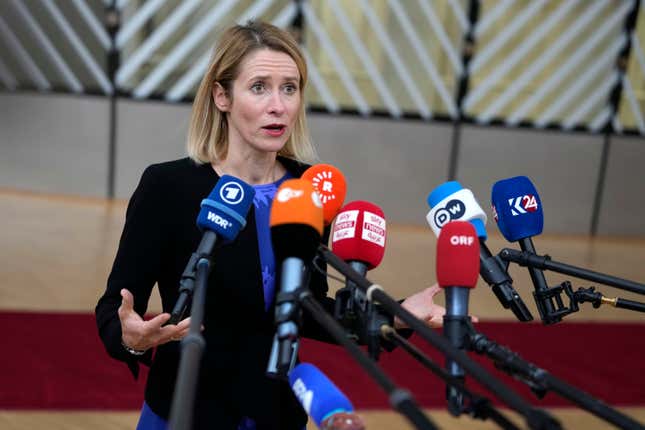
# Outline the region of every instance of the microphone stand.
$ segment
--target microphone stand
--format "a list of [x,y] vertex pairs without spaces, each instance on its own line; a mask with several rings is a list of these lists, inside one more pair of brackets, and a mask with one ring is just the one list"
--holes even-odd
[[376,382],[388,394],[391,405],[408,419],[417,429],[430,430],[437,429],[436,425],[423,413],[409,392],[397,387],[377,365],[353,342],[348,338],[344,329],[334,318],[327,314],[326,310],[320,305],[307,289],[301,289],[297,296],[302,305],[319,324],[340,344],[348,351],[350,355]]
[[593,286],[587,289],[579,288],[574,294],[574,298],[578,303],[591,302],[594,308],[598,308],[603,304],[611,305],[617,308],[621,308],[641,312],[645,312],[645,303],[624,299],[618,297],[612,298],[605,297],[602,293],[596,292]]
[[500,260],[498,256],[493,256],[486,244],[483,238],[480,238],[480,274],[487,284],[491,287],[493,292],[504,308],[510,308],[513,313],[519,321],[526,322],[533,320],[533,317],[522,299],[512,285],[513,281],[507,271],[507,267],[504,267],[505,262]]
[[382,337],[400,347],[449,385],[457,390],[470,400],[470,405],[462,411],[477,419],[485,420],[489,418],[505,430],[519,430],[519,428],[493,407],[489,399],[478,395],[468,390],[461,380],[450,375],[440,366],[434,362],[419,349],[414,345],[401,336],[390,326],[382,324],[381,329]]
[[171,313],[171,316],[165,325],[176,325],[181,320],[195,289],[196,275],[197,266],[202,259],[209,259],[215,246],[217,240],[217,236],[215,232],[207,230],[204,234],[196,251],[191,256],[180,279],[179,296]]
[[486,355],[494,361],[496,367],[528,385],[540,399],[550,390],[569,400],[602,419],[622,429],[637,430],[643,430],[645,427],[631,418],[611,408],[601,401],[581,390],[564,382],[553,376],[548,372],[524,360],[516,353],[490,340],[483,334],[476,332],[470,321],[464,321],[466,331],[470,333],[466,341],[466,347],[482,355]]
[[325,245],[320,245],[318,249],[319,254],[333,267],[343,275],[353,281],[361,290],[365,291],[368,300],[379,303],[387,312],[397,316],[434,347],[438,349],[449,358],[455,361],[460,365],[479,382],[494,393],[509,406],[524,416],[531,429],[560,429],[561,427],[558,421],[545,411],[534,408],[512,390],[489,374],[486,370],[468,357],[464,352],[453,347],[448,340],[428,327],[426,323],[418,319],[383,291],[381,287],[371,282],[357,273],[346,263],[332,252]]
[[[336,292],[335,301],[334,319],[340,322],[342,326],[348,329],[347,336],[354,340],[359,344],[367,345],[368,354],[374,361],[378,361],[381,350],[380,337],[381,339],[381,325],[389,323],[389,320],[374,303],[368,301],[363,291],[358,288],[348,279],[348,286],[340,289]],[[364,277],[366,270],[359,270],[351,263],[348,264]],[[327,273],[317,267],[317,270],[324,275]]]
[[553,261],[549,255],[541,256],[529,251],[520,251],[508,248],[505,248],[500,251],[499,257],[506,261],[514,262],[524,267],[534,268],[544,270],[549,270],[564,274],[614,287],[643,295],[645,295],[645,285],[635,282],[581,268],[566,264]]
[[200,329],[203,322],[206,297],[207,285],[211,267],[211,261],[206,257],[202,257],[197,261],[194,291],[191,307],[191,322],[188,335],[181,340],[181,353],[176,384],[174,390],[170,414],[169,428],[173,430],[188,430],[192,428],[194,401],[201,361],[206,344]]

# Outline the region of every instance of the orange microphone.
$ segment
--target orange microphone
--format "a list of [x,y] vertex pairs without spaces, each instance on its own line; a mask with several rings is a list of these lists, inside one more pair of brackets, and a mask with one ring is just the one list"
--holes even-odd
[[303,179],[291,179],[283,182],[276,192],[271,208],[270,219],[272,242],[277,261],[292,256],[309,260],[314,257],[321,236],[323,232],[323,207],[319,196],[310,181]]
[[271,208],[270,217],[271,238],[276,261],[280,265],[279,278],[279,291],[276,297],[275,321],[276,331],[266,373],[271,377],[285,378],[296,362],[298,346],[298,328],[299,313],[297,303],[299,299],[299,292],[306,288],[306,270],[316,253],[323,230],[323,209],[319,195],[310,181],[303,179],[293,179],[283,182],[276,192]]
[[310,181],[313,184],[314,188],[319,194],[323,207],[324,225],[330,225],[342,206],[345,200],[347,187],[345,177],[339,169],[329,164],[316,164],[306,170],[300,178]]

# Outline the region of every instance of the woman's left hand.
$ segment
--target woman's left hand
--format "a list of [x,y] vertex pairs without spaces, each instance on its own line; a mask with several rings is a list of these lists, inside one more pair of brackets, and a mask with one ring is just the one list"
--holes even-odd
[[[446,312],[444,307],[434,303],[434,298],[441,290],[437,283],[434,285],[414,294],[403,301],[402,307],[420,319],[426,322],[430,327],[435,328],[441,327],[443,323],[443,317]],[[396,316],[394,320],[394,325],[396,329],[408,327],[407,325]]]
[[[442,290],[436,282],[435,284],[409,297],[403,301],[402,306],[408,311],[414,315],[419,319],[425,321],[431,328],[440,328],[443,324],[443,317],[446,312],[445,307],[434,303],[434,297]],[[396,316],[394,320],[394,325],[396,329],[409,327]],[[477,316],[469,315],[473,323],[479,322]]]

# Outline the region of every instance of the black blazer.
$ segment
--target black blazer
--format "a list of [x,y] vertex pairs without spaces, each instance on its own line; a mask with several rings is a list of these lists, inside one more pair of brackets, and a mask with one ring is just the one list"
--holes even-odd
[[[125,224],[106,290],[96,306],[96,316],[99,333],[109,355],[126,363],[136,377],[140,361],[151,366],[145,392],[145,400],[155,413],[164,418],[168,418],[179,360],[179,342],[169,342],[142,356],[131,355],[121,346],[121,328],[117,310],[121,303],[120,290],[125,288],[133,292],[137,314],[144,315],[153,286],[158,285],[164,312],[171,312],[178,295],[179,280],[191,254],[195,251],[202,235],[195,224],[201,200],[208,195],[219,178],[209,164],[199,165],[185,158],[150,166],[145,170],[127,208]],[[203,334],[207,344],[201,366],[195,414],[195,428],[235,429],[241,416],[247,416],[255,420],[260,429],[302,429],[308,419],[286,382],[268,378],[265,373],[274,331],[274,309],[265,310],[253,205],[246,225],[234,242],[218,247],[213,254],[213,263],[207,293]],[[334,301],[326,296],[327,288],[326,278],[312,271],[310,290],[329,312],[333,311]],[[302,330],[303,335],[326,341],[331,340],[316,323],[305,315]],[[280,157],[281,162],[294,177],[299,177],[308,166]],[[329,233],[326,229],[325,244]]]

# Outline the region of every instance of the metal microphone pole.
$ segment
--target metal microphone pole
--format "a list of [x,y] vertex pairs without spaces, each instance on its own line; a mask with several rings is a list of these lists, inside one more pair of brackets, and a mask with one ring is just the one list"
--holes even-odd
[[604,274],[562,263],[551,260],[551,257],[547,255],[541,256],[529,251],[520,251],[508,248],[501,249],[499,256],[504,260],[517,263],[521,266],[545,270],[549,270],[614,287],[643,295],[645,295],[645,285],[635,282]]
[[540,398],[549,390],[553,391],[602,419],[615,425],[622,429],[637,430],[643,430],[645,427],[631,418],[611,408],[604,403],[585,392],[558,379],[545,370],[538,367],[524,360],[516,353],[490,340],[483,334],[477,332],[469,321],[466,326],[470,334],[466,347],[480,354],[485,355],[492,359],[498,368],[527,383]]
[[390,402],[395,409],[401,413],[418,429],[430,430],[437,429],[436,425],[423,413],[409,392],[397,387],[381,369],[353,342],[347,336],[342,326],[332,317],[327,312],[316,300],[308,290],[302,290],[299,296],[302,305],[319,324],[340,344],[348,351],[350,355],[375,381],[389,396]]
[[519,428],[509,420],[494,407],[492,405],[489,399],[477,395],[466,388],[462,381],[450,375],[439,365],[434,362],[419,349],[399,334],[390,326],[384,324],[381,328],[382,337],[400,347],[408,353],[425,367],[434,373],[446,383],[460,392],[470,400],[470,409],[463,410],[474,418],[485,420],[489,418],[505,430],[519,430]]
[[193,414],[196,390],[201,361],[206,344],[200,329],[203,322],[207,288],[211,261],[207,258],[202,258],[197,262],[194,292],[191,307],[191,321],[188,335],[181,342],[181,354],[176,384],[174,390],[170,414],[169,426],[170,430],[188,430],[192,428]]
[[491,375],[483,368],[467,356],[464,352],[453,347],[447,339],[432,330],[425,322],[421,321],[408,311],[402,308],[400,304],[385,293],[380,286],[374,284],[354,271],[350,266],[323,245],[319,245],[318,252],[323,256],[327,262],[344,276],[349,278],[366,293],[368,300],[380,303],[383,308],[393,315],[397,316],[425,340],[438,349],[449,358],[455,361],[460,365],[479,382],[494,393],[499,398],[523,416],[531,429],[560,429],[561,427],[558,421],[545,411],[533,407],[525,401],[516,393]]
[[612,306],[618,308],[641,312],[645,312],[645,303],[625,299],[617,297],[615,298],[610,298],[605,296],[599,292],[595,290],[594,286],[589,288],[580,288],[574,292],[574,298],[578,303],[591,302],[594,308],[598,308],[603,304]]

